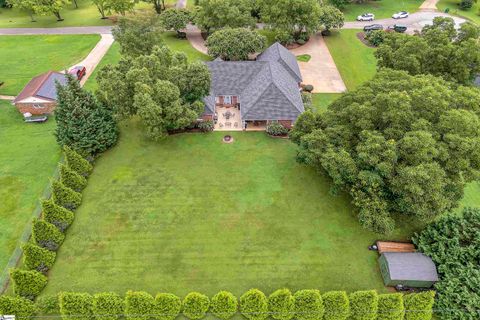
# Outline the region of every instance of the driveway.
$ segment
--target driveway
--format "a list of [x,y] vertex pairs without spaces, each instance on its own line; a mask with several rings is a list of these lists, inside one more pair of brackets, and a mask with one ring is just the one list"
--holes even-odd
[[208,54],[208,50],[206,46],[205,47],[205,42],[201,34],[201,32],[199,28],[194,25],[190,24],[188,24],[186,32],[187,38],[191,45],[197,50],[205,54]]

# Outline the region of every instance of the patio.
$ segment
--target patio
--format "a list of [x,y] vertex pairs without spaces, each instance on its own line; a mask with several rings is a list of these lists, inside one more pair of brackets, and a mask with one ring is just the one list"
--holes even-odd
[[214,130],[219,131],[239,131],[243,130],[240,112],[237,108],[233,107],[224,107],[216,106],[216,113],[218,118]]

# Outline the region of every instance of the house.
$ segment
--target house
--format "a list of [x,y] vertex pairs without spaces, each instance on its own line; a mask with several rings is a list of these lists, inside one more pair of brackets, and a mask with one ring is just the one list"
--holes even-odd
[[391,286],[402,285],[408,287],[430,288],[439,280],[435,264],[433,262],[430,258],[419,252],[384,252],[379,259],[380,268],[383,279],[386,286]]
[[209,96],[204,98],[205,110],[202,116],[203,120],[215,120],[215,130],[237,130],[264,130],[267,124],[272,121],[277,121],[287,128],[291,128],[298,117],[304,110],[300,89],[302,78],[298,64],[295,56],[279,43],[275,43],[258,56],[255,61],[224,61],[219,59],[206,63],[211,73],[212,82]]
[[65,74],[53,71],[49,71],[49,72],[39,75],[33,78],[13,101],[13,103],[22,114],[29,113],[33,115],[39,115],[52,113],[57,103],[56,81],[62,85],[65,85],[67,81],[66,75]]

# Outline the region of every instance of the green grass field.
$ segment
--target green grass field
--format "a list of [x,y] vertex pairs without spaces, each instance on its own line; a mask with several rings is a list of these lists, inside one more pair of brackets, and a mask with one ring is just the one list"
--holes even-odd
[[343,12],[344,12],[346,21],[352,21],[356,19],[358,15],[365,13],[371,13],[375,14],[375,18],[378,19],[387,18],[391,17],[393,13],[400,11],[407,11],[411,13],[417,11],[420,6],[423,2],[423,0],[391,0],[371,1],[372,0],[359,4],[353,2],[347,5]]
[[440,0],[437,5],[437,8],[443,12],[446,8],[450,9],[449,13],[455,15],[466,18],[478,24],[480,24],[480,4],[479,2],[475,3],[473,7],[469,10],[460,10],[458,4],[461,1],[453,0]]
[[27,124],[23,122],[22,115],[9,102],[0,100],[0,221],[1,228],[0,237],[0,272],[4,271],[5,266],[29,220],[38,201],[54,172],[60,157],[60,151],[53,135],[55,124],[53,119],[49,119],[47,123],[39,124]]
[[119,61],[121,57],[120,48],[118,42],[114,42],[103,58],[97,66],[94,71],[88,79],[84,86],[84,88],[91,91],[95,91],[96,90],[98,86],[97,87],[96,77],[100,69],[104,66],[110,64],[114,65],[115,64]]
[[9,95],[17,95],[30,80],[35,76],[50,70],[62,71],[72,66],[86,57],[100,39],[100,35],[44,35],[42,36],[37,35],[33,36],[0,36],[0,81],[5,81],[4,85],[0,87],[0,94]]
[[334,101],[342,95],[341,93],[315,93],[317,94],[312,94],[312,98],[313,98],[312,104],[315,109],[317,112],[321,112],[325,110],[328,106],[328,105]]

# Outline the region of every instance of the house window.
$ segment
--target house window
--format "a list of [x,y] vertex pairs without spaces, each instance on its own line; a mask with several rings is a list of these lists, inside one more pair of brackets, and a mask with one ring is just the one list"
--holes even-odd
[[230,96],[224,96],[224,104],[228,105],[232,104],[232,97]]
[[33,108],[36,109],[42,109],[45,107],[39,104],[33,104]]

